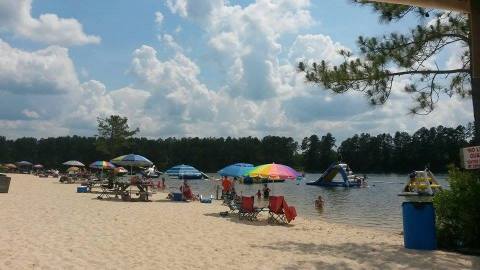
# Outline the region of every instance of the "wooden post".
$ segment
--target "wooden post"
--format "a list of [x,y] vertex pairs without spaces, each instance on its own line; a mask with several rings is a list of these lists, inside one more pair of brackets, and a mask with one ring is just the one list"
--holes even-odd
[[473,110],[474,114],[475,136],[475,141],[480,141],[480,1],[470,1],[470,12],[471,32],[470,36],[471,42],[470,46],[471,56],[471,72],[472,94]]

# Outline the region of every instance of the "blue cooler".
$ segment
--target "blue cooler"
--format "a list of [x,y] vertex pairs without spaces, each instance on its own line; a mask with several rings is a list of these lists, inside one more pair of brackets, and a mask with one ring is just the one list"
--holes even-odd
[[206,197],[200,196],[200,202],[203,203],[212,203],[213,195],[209,196],[211,197]]
[[404,239],[404,247],[410,249],[431,250],[435,250],[437,247],[435,221],[435,213],[433,203],[429,202],[403,202],[402,204]]
[[86,186],[81,186],[77,187],[77,193],[88,193],[88,187]]
[[172,200],[175,201],[183,201],[183,198],[182,193],[173,193],[173,197]]

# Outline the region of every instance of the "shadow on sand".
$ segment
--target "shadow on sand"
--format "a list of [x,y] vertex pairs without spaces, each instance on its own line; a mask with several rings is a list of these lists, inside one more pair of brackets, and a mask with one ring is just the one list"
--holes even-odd
[[269,224],[268,219],[264,219],[260,215],[257,220],[252,220],[254,221],[243,219],[239,219],[239,215],[235,213],[231,213],[229,211],[227,215],[222,215],[219,213],[209,213],[203,214],[206,216],[219,218],[231,221],[231,222],[248,225],[253,226],[277,226],[288,227],[292,227],[295,225],[289,224],[284,224],[270,223]]
[[[475,269],[480,269],[480,257],[465,256],[461,259],[459,254],[435,251],[410,250],[397,245],[392,245],[384,243],[367,243],[363,244],[349,243],[334,245],[311,243],[305,243],[290,241],[281,241],[271,245],[260,245],[252,244],[251,246],[255,248],[267,249],[281,251],[294,255],[318,255],[318,259],[312,260],[299,260],[291,266],[284,267],[287,269],[296,269],[300,267],[313,267],[317,269],[388,269]],[[331,255],[337,258],[337,262],[332,262]],[[322,256],[330,259],[322,260]]]

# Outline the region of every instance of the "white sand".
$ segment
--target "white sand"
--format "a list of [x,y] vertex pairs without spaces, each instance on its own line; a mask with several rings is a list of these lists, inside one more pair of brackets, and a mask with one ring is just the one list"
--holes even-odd
[[164,200],[166,193],[156,194],[151,202],[100,201],[96,199],[96,194],[76,194],[76,185],[61,184],[52,179],[38,178],[33,176],[11,174],[12,180],[9,194],[0,194],[0,269],[225,269],[480,269],[480,258],[438,251],[433,252],[408,250],[403,248],[403,237],[397,233],[303,219],[299,217],[289,226],[275,226],[267,224],[265,214],[259,222],[239,221],[237,217],[219,218],[218,213],[227,209],[219,203],[212,204],[188,203],[175,203]]

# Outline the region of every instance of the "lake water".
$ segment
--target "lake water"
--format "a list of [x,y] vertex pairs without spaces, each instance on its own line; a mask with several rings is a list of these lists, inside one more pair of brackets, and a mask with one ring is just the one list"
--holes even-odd
[[[388,174],[368,174],[368,187],[362,188],[327,188],[316,186],[307,186],[305,182],[316,180],[321,174],[307,174],[304,180],[298,186],[294,180],[281,183],[269,184],[272,195],[284,195],[288,204],[296,207],[298,215],[312,219],[322,219],[335,222],[392,230],[402,230],[402,222],[401,205],[405,198],[397,195],[401,190],[408,179],[408,175]],[[218,181],[190,180],[189,182],[194,192],[206,195],[214,194]],[[254,184],[250,185],[236,184],[237,193],[250,196],[255,194],[258,189],[262,190],[263,184]],[[321,212],[314,207],[314,202],[320,194],[325,200],[325,208]],[[180,186],[181,181],[176,179],[167,179],[167,186],[172,190]],[[436,175],[437,179],[443,187],[447,186],[446,175]],[[268,201],[259,201],[255,198],[257,206],[268,206]],[[220,178],[215,174],[208,174],[215,177]]]

